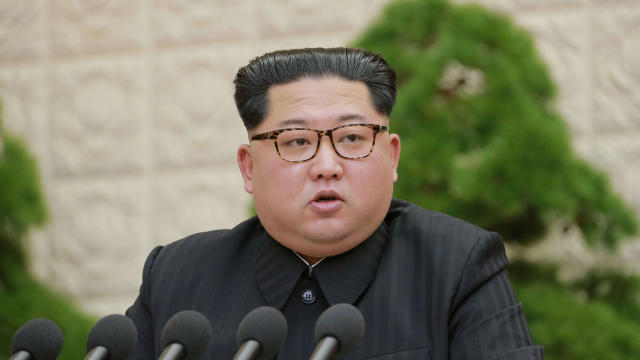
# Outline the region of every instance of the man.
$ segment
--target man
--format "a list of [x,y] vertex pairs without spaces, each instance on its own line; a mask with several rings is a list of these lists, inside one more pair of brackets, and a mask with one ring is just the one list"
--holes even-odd
[[239,147],[236,158],[248,192],[253,195],[257,215],[232,229],[197,234],[152,251],[145,264],[140,295],[128,312],[140,331],[136,359],[157,358],[161,351],[159,339],[163,325],[176,312],[191,308],[208,316],[214,332],[205,358],[231,359],[236,349],[234,334],[241,319],[251,310],[264,304],[280,309],[288,320],[289,333],[277,359],[306,359],[314,349],[313,332],[316,319],[328,306],[344,302],[357,306],[364,316],[367,328],[361,344],[345,358],[360,359],[542,359],[542,348],[534,345],[520,307],[505,273],[507,262],[500,236],[443,214],[391,198],[400,151],[400,137],[389,132],[389,117],[396,98],[395,73],[381,57],[363,50],[337,48],[278,51],[260,56],[238,71],[235,81],[235,100],[251,141]]

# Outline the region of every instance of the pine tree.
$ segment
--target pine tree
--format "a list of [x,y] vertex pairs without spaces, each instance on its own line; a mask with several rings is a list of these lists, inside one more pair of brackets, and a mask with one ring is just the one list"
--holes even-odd
[[391,121],[391,129],[402,137],[402,149],[396,195],[432,209],[440,210],[502,234],[506,240],[524,243],[541,238],[552,222],[563,221],[567,226],[578,225],[588,242],[614,248],[620,239],[637,232],[637,223],[633,213],[612,191],[605,175],[587,164],[573,153],[565,124],[554,108],[555,88],[547,69],[536,53],[531,37],[507,18],[476,5],[454,5],[444,0],[414,0],[393,2],[354,45],[382,54],[398,74],[399,94]]

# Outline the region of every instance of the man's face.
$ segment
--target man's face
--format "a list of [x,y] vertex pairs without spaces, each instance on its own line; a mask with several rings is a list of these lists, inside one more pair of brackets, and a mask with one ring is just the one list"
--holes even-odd
[[[252,194],[259,219],[269,234],[277,241],[311,260],[344,252],[358,245],[372,234],[383,220],[390,206],[400,150],[400,141],[398,135],[381,132],[376,135],[374,150],[367,158],[351,160],[339,157],[334,150],[328,136],[323,136],[317,153],[314,158],[305,162],[293,163],[283,161],[278,155],[273,140],[251,141],[250,145],[241,145],[238,151],[238,163],[244,179],[246,191]],[[388,125],[388,118],[378,113],[371,102],[369,91],[363,82],[349,81],[332,77],[324,79],[302,79],[291,83],[272,86],[268,92],[268,112],[263,122],[249,134],[250,136],[270,131],[294,127],[328,130],[341,125],[362,123]]]

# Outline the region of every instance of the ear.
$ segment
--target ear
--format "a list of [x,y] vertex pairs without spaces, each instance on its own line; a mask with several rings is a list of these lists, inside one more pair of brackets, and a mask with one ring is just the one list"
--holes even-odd
[[253,194],[252,178],[253,162],[251,150],[250,146],[247,144],[243,144],[239,146],[237,153],[237,163],[243,178],[245,184],[244,188],[248,193]]
[[398,167],[399,159],[401,148],[401,143],[399,135],[395,134],[390,134],[390,150],[391,162],[393,170],[393,181],[396,182],[398,178],[397,167]]

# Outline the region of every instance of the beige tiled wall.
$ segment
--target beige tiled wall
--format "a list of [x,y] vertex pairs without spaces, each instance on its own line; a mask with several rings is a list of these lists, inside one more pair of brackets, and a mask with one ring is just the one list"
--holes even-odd
[[[136,295],[143,260],[154,245],[166,243],[193,232],[231,226],[246,218],[249,201],[235,164],[235,148],[247,139],[232,100],[232,78],[238,67],[266,51],[280,48],[343,45],[353,40],[379,12],[387,0],[295,0],[189,1],[175,0],[109,1],[57,0],[0,0],[0,94],[6,126],[26,139],[40,161],[52,221],[32,236],[30,248],[36,275],[58,289],[75,297],[84,308],[99,315],[123,311]],[[550,66],[560,89],[558,105],[574,136],[575,149],[610,174],[615,188],[640,213],[640,27],[640,1],[629,0],[481,0],[483,4],[511,14],[536,37],[539,50]],[[623,260],[631,264],[640,257],[640,247],[632,244],[623,249]]]

